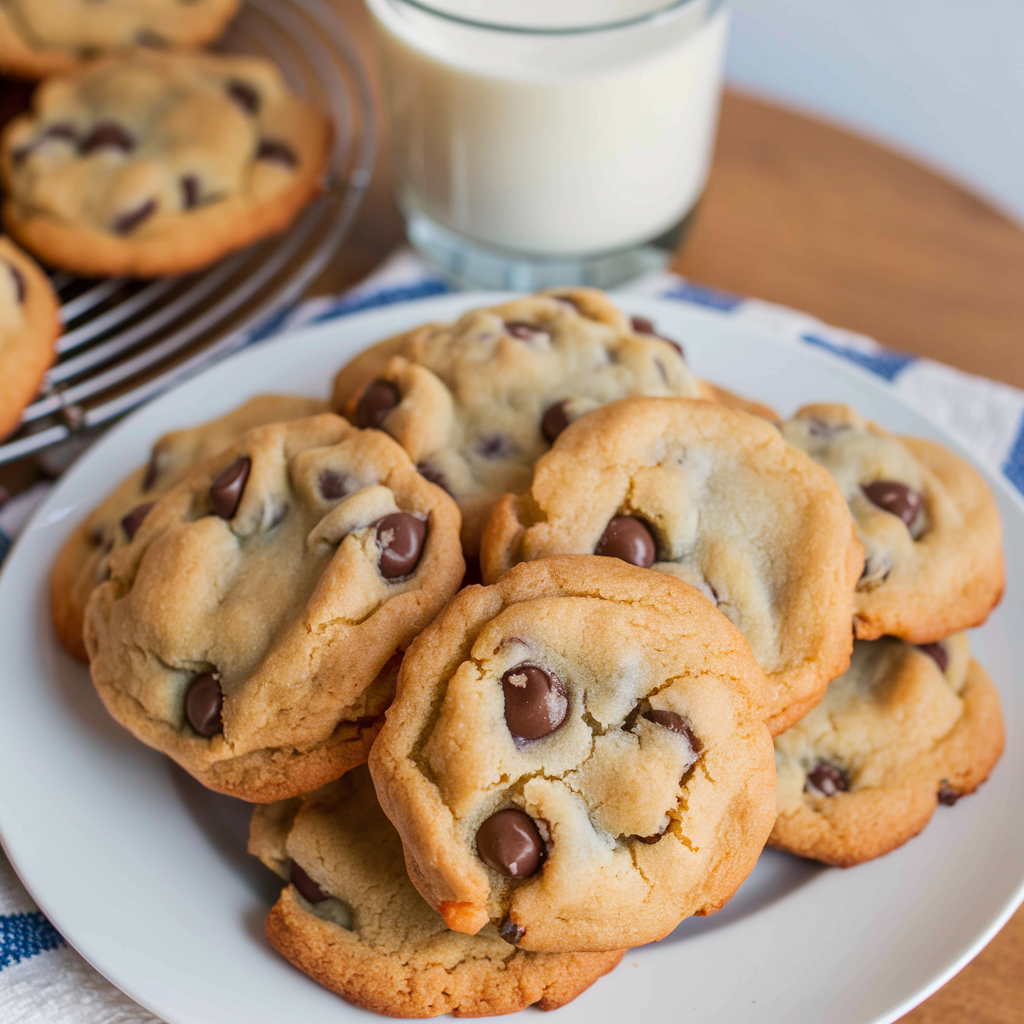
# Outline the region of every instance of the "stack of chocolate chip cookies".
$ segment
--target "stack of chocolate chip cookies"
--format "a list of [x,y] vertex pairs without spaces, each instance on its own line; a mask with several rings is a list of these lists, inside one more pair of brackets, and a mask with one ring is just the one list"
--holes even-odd
[[111,714],[144,742],[172,757],[205,786],[255,802],[249,850],[288,883],[267,918],[271,944],[312,978],[355,1004],[395,1017],[482,1016],[565,1004],[618,964],[626,948],[662,939],[688,916],[717,911],[745,880],[766,844],[842,866],[882,855],[923,829],[935,807],[973,791],[991,772],[1003,745],[996,688],[970,654],[964,630],[983,621],[1003,589],[1000,529],[991,494],[969,465],[930,441],[894,437],[844,406],[808,406],[787,422],[692,375],[679,344],[587,289],[529,296],[383,341],[339,370],[329,412],[313,400],[266,395],[215,422],[172,434],[71,537],[53,572],[52,607],[59,637],[74,655],[88,659],[94,684]]

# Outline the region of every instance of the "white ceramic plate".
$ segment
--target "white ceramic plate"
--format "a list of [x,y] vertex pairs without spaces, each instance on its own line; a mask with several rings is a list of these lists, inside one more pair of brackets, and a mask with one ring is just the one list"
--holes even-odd
[[[263,921],[280,883],[244,852],[247,806],[203,790],[167,760],[137,743],[107,717],[82,667],[63,654],[51,633],[45,587],[51,562],[69,529],[129,471],[146,460],[151,441],[165,431],[218,416],[255,393],[278,389],[325,396],[335,369],[366,344],[429,319],[448,319],[492,297],[459,294],[381,310],[297,332],[234,357],[141,409],[99,441],[55,487],[15,547],[0,577],[0,829],[12,863],[46,914],[79,952],[119,987],[171,1024],[332,1024],[368,1016],[317,986],[272,952],[263,935]],[[1024,896],[1024,701],[1019,666],[1024,666],[1024,509],[1006,487],[993,479],[1005,526],[1009,587],[1001,607],[971,641],[1000,688],[1007,724],[1007,751],[988,784],[952,809],[940,807],[925,833],[885,858],[847,871],[829,870],[769,850],[732,902],[715,916],[687,921],[663,942],[630,952],[617,970],[556,1015],[564,1023],[642,1020],[859,1024],[894,1021],[953,975],[991,938]],[[844,400],[896,431],[948,439],[856,369],[736,327],[726,315],[637,298],[623,303],[684,343],[695,371],[788,413],[807,400]]]

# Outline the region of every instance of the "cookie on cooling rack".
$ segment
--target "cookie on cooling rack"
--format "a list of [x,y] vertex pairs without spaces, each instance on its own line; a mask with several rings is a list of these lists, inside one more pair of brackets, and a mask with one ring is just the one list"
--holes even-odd
[[195,46],[218,38],[240,6],[240,0],[56,0],[1,0],[0,5],[0,72],[26,78],[37,78],[71,69],[83,61],[139,47],[161,48]]
[[942,446],[924,438],[896,437],[843,404],[807,405],[780,428],[787,441],[803,449],[833,474],[846,498],[865,549],[865,560],[855,596],[854,629],[860,640],[894,635],[915,643],[928,643],[982,623],[1001,597],[1005,578],[999,514],[993,495],[977,470]]
[[563,288],[468,312],[452,325],[427,325],[373,347],[338,372],[332,407],[360,426],[379,427],[401,442],[423,474],[442,485],[457,500],[463,515],[463,543],[467,555],[476,555],[489,507],[505,492],[527,488],[534,463],[566,425],[593,408],[626,395],[641,394],[711,397],[711,388],[691,373],[678,344],[657,334],[651,321],[627,318],[600,291]]
[[506,941],[528,950],[555,952],[612,950],[658,940],[690,914],[713,912],[727,901],[755,864],[776,816],[772,744],[763,720],[768,684],[741,633],[696,590],[678,579],[608,559],[577,555],[517,565],[493,586],[464,588],[408,650],[399,679],[397,696],[368,760],[381,805],[402,836],[411,881],[452,929],[474,935],[491,922]]
[[641,397],[610,403],[569,427],[537,463],[529,489],[521,496],[507,495],[496,504],[482,538],[481,561],[484,582],[493,582],[513,564],[554,555],[595,553],[675,575],[696,587],[742,631],[772,685],[768,725],[774,735],[789,726],[820,700],[829,681],[845,670],[850,656],[853,591],[864,557],[841,492],[827,471],[782,439],[777,428],[760,417],[703,401]]
[[457,590],[464,571],[457,506],[441,489],[420,477],[399,445],[378,431],[359,431],[337,415],[325,414],[250,430],[239,442],[192,470],[156,502],[128,536],[118,536],[109,558],[110,578],[95,587],[85,612],[84,638],[93,680],[110,713],[144,742],[168,754],[209,788],[260,803],[307,793],[363,762],[393,688],[396,657]]
[[61,644],[75,659],[88,661],[82,635],[85,607],[95,586],[109,576],[109,555],[118,537],[129,541],[154,502],[182,478],[188,469],[234,443],[253,427],[301,418],[325,411],[324,401],[288,395],[260,395],[215,421],[167,434],[154,444],[149,464],[136,470],[84,519],[66,541],[51,571],[49,592],[52,621]]
[[824,699],[807,717],[775,740],[778,777],[777,820],[769,842],[775,847],[833,865],[850,866],[883,855],[911,839],[927,825],[938,803],[951,804],[986,780],[1002,753],[1004,734],[998,694],[987,674],[970,656],[967,635],[960,633],[920,648],[892,638],[857,642],[849,671],[831,683]]
[[47,370],[54,361],[56,341],[61,332],[58,301],[47,277],[33,261],[7,238],[0,236],[0,441],[17,427],[23,412],[37,393]]
[[546,1011],[566,1004],[618,964],[624,951],[585,953],[537,953],[511,948],[490,925],[473,937],[449,930],[441,916],[425,903],[408,878],[400,838],[381,810],[366,768],[358,768],[310,798],[257,807],[253,815],[249,850],[289,882],[269,914],[265,930],[274,948],[300,969],[353,1004],[393,1017],[432,1017],[447,1013],[471,1017],[512,1013],[536,1003]]
[[2,213],[9,232],[45,263],[88,276],[161,277],[198,269],[236,249],[285,228],[317,191],[327,157],[330,128],[325,116],[290,92],[275,66],[261,58],[237,55],[140,51],[128,57],[104,60],[44,81],[35,93],[31,112],[11,121],[0,140],[0,169],[6,194]]

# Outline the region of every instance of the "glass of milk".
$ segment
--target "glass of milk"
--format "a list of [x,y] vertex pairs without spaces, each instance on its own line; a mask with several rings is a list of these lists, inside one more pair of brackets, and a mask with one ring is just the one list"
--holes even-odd
[[368,0],[381,51],[395,157],[397,193],[413,244],[438,268],[465,285],[525,290],[560,284],[613,285],[665,264],[704,188],[718,119],[728,14],[718,0]]

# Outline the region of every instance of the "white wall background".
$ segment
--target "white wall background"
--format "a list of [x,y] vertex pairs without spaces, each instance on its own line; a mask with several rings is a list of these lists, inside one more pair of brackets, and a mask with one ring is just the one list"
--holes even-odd
[[982,193],[998,206],[1024,223],[1024,0],[732,0],[733,24],[727,72],[731,82],[839,121],[921,158]]

